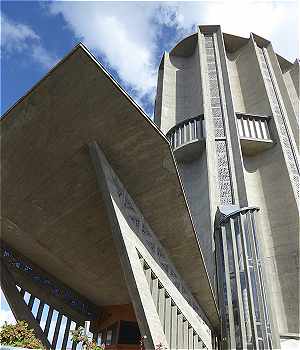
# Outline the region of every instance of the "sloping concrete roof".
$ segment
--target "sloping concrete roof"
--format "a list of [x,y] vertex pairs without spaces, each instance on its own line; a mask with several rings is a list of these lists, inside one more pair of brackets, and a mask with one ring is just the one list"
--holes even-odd
[[155,233],[168,252],[177,270],[182,276],[213,326],[217,328],[219,324],[218,312],[201,253],[174,160],[168,141],[155,125],[108,74],[81,43],[26,95],[4,115],[1,121],[2,151],[2,239],[44,269],[98,305],[125,303],[129,302],[129,297],[112,237],[103,202],[96,185],[96,178],[89,156],[87,144],[94,140],[98,142],[119,177],[126,187]]

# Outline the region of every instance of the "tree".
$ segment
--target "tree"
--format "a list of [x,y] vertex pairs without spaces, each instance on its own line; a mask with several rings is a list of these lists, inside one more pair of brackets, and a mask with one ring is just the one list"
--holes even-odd
[[3,345],[18,347],[23,347],[31,349],[44,349],[44,348],[40,340],[37,339],[34,333],[34,330],[28,328],[28,324],[24,321],[19,321],[14,325],[8,324],[6,321],[0,330],[0,344]]

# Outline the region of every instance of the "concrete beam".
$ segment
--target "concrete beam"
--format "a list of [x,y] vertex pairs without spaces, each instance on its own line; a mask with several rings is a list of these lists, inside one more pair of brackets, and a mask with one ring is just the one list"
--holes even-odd
[[29,327],[33,329],[37,338],[38,338],[47,349],[51,349],[51,346],[45,335],[43,331],[23,299],[20,294],[16,287],[16,283],[11,274],[2,259],[1,264],[1,288],[12,311],[16,320],[24,320],[28,323]]
[[[41,300],[42,300],[63,314],[68,316],[74,321],[81,323],[89,319],[93,319],[100,313],[100,308],[93,304],[50,274],[45,271],[8,245],[1,241],[1,250],[0,250],[3,261],[6,261],[8,270],[12,275],[18,286],[29,292]],[[76,303],[72,303],[75,299]]]
[[157,312],[153,300],[147,280],[140,263],[136,248],[133,243],[126,239],[126,232],[127,228],[125,224],[120,210],[114,201],[109,184],[112,179],[110,178],[107,160],[96,142],[89,144],[90,153],[95,169],[99,188],[104,200],[111,227],[114,240],[118,252],[128,289],[134,308],[140,329],[141,334],[146,336],[145,345],[147,349],[153,349],[155,345],[160,343],[167,344],[166,338]]

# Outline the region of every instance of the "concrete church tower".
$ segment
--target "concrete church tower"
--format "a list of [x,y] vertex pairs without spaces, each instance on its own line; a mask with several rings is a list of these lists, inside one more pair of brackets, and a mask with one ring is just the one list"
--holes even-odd
[[270,42],[254,34],[248,39],[222,33],[219,26],[199,26],[198,32],[179,42],[170,52],[164,54],[159,69],[155,114],[155,122],[170,140],[200,242],[211,284],[217,296],[222,322],[222,339],[224,348],[257,348],[261,349],[280,348],[279,342],[289,337],[299,338],[299,241],[298,218],[299,172],[298,154],[299,74],[299,61],[292,63],[275,53]]
[[299,189],[298,140],[299,62],[291,63],[274,53],[270,42],[253,34],[247,39],[221,33],[220,26],[199,26],[198,32],[180,42],[171,52],[164,55],[159,71],[155,116],[156,125],[113,79],[83,44],[79,44],[1,118],[1,191],[2,199],[0,253],[1,267],[1,288],[17,320],[26,320],[47,350],[76,349],[77,345],[70,337],[70,331],[86,324],[96,342],[117,350],[139,350],[142,340],[146,350],[157,349],[160,343],[169,350],[196,349],[279,349],[283,341],[296,342],[299,337],[299,269],[298,195]]

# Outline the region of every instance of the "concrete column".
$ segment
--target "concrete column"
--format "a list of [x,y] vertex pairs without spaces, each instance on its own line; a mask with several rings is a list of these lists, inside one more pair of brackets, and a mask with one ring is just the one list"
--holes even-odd
[[153,300],[147,279],[145,275],[135,246],[130,239],[127,239],[127,233],[130,229],[120,209],[115,202],[112,195],[110,171],[108,162],[96,142],[90,144],[90,153],[96,172],[99,188],[104,198],[113,236],[119,255],[129,293],[133,304],[140,329],[142,335],[146,335],[145,345],[147,349],[153,349],[157,344],[161,343],[166,345],[168,344],[155,306]]

